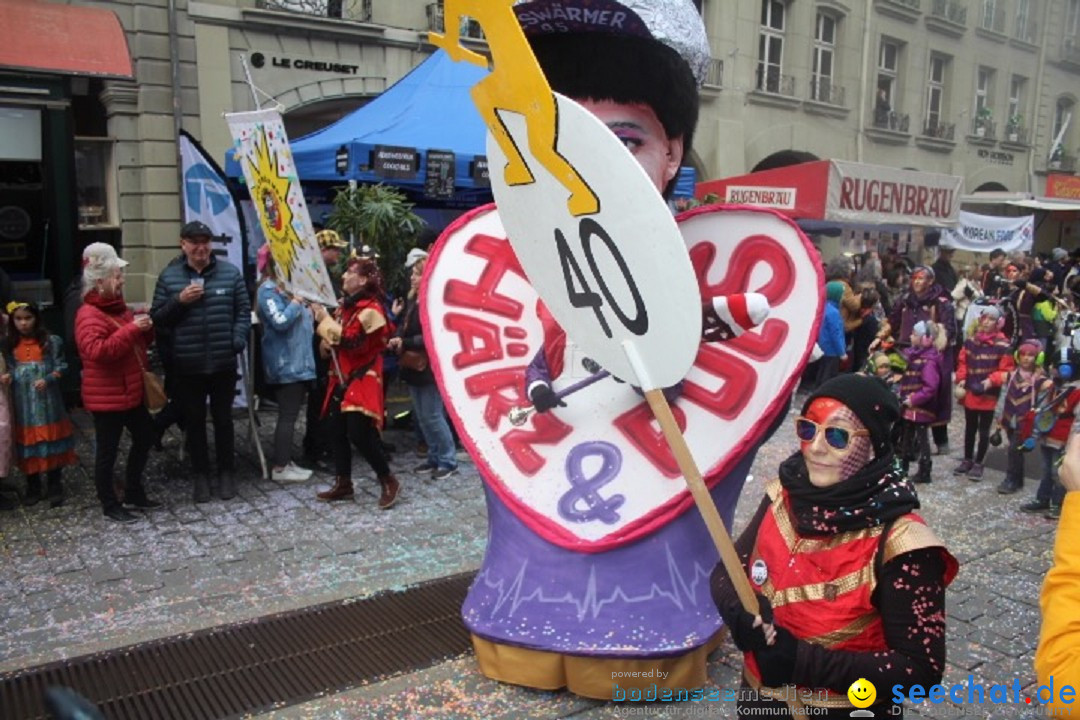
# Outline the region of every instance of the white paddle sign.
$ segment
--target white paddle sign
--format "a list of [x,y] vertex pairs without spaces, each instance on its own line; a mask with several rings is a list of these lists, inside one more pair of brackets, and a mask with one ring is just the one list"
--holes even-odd
[[[489,135],[488,150],[492,188],[507,234],[523,270],[559,324],[582,351],[614,375],[649,390],[674,385],[684,378],[692,365],[701,340],[701,299],[685,244],[674,219],[650,178],[609,128],[577,103],[556,94],[559,124],[558,147],[600,199],[599,213],[575,217],[567,209],[565,188],[545,170],[534,171],[535,182],[525,185],[508,185],[499,169],[507,161],[496,141]],[[539,167],[529,154],[523,116],[502,112],[501,120],[527,162]],[[630,346],[641,365],[635,370],[627,354]]]

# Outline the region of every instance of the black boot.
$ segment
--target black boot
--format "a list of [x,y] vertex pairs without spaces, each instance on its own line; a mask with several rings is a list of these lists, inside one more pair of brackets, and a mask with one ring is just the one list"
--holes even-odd
[[231,470],[222,470],[219,475],[219,490],[218,494],[221,500],[229,500],[235,497],[236,491],[235,473]]
[[23,505],[29,507],[37,504],[41,499],[41,474],[33,474],[27,476],[27,489],[23,499]]
[[61,477],[61,469],[57,468],[49,472],[47,478],[47,494],[50,505],[53,508],[60,507],[63,503],[64,499],[64,495]]
[[926,484],[931,482],[931,473],[932,463],[920,461],[918,471],[914,477],[912,477],[912,482],[922,484]]
[[194,483],[194,487],[193,498],[195,503],[205,503],[210,501],[210,495],[209,478],[207,474],[202,472],[196,472],[193,477]]

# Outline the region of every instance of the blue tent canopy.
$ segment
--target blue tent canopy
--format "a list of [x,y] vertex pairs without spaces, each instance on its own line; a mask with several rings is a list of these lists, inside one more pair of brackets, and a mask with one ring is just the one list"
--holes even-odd
[[[489,195],[485,150],[486,128],[472,101],[468,90],[489,71],[473,64],[453,62],[444,51],[439,50],[375,99],[326,128],[291,142],[297,173],[302,182],[343,182],[353,180],[364,183],[384,182],[418,194],[439,190],[443,199],[465,200],[478,194]],[[231,177],[242,177],[242,170],[229,152],[225,172]]]

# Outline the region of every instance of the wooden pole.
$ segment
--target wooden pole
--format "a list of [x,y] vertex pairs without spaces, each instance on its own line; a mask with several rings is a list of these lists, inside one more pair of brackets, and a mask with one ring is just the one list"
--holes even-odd
[[654,388],[643,393],[663,433],[719,553],[724,566],[737,592],[744,609],[754,615],[760,615],[760,609],[756,595],[751,587],[731,539],[685,441],[662,390]]

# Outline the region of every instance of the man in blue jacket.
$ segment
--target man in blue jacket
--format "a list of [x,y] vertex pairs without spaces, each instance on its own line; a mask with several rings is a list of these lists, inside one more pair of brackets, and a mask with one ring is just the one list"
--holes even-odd
[[176,396],[187,424],[188,449],[194,474],[194,501],[201,504],[210,500],[210,466],[206,432],[206,407],[208,398],[214,427],[220,499],[226,500],[235,496],[235,467],[234,434],[231,413],[236,383],[237,354],[244,350],[250,330],[251,303],[241,271],[229,262],[215,256],[211,247],[212,232],[204,223],[193,221],[184,225],[180,234],[181,255],[168,264],[157,280],[151,311],[154,326],[170,329],[172,337]]

